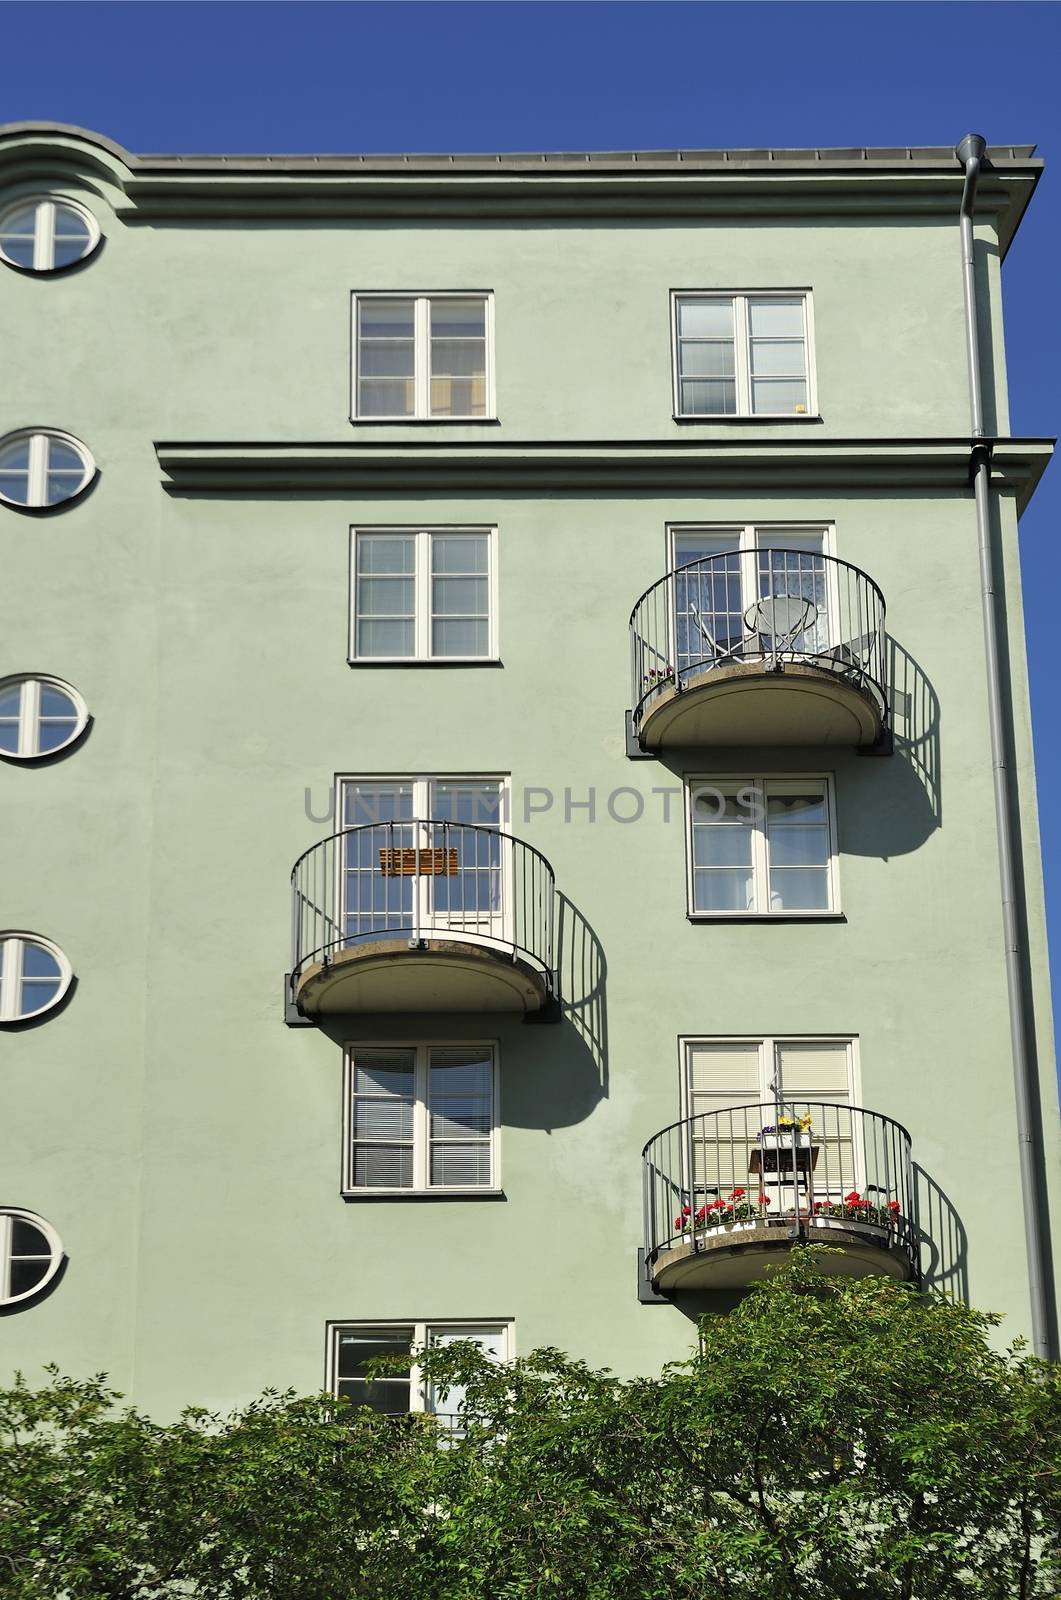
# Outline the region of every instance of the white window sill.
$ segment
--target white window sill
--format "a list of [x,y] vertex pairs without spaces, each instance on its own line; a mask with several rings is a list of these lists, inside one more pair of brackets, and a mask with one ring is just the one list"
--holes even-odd
[[504,1189],[482,1187],[460,1188],[435,1187],[422,1189],[401,1188],[395,1189],[370,1188],[341,1189],[341,1197],[346,1201],[377,1201],[381,1200],[432,1201],[456,1199],[462,1200],[475,1199],[502,1200],[507,1198]]
[[677,424],[764,424],[775,425],[784,423],[793,424],[822,423],[824,420],[820,413],[806,414],[783,413],[779,414],[758,413],[754,414],[675,414],[672,419]]
[[496,414],[487,416],[482,415],[418,417],[407,415],[352,417],[348,420],[355,426],[375,425],[396,426],[404,425],[419,426],[430,425],[435,426],[489,424],[497,424],[500,419]]
[[691,922],[730,922],[751,923],[774,922],[815,922],[822,921],[847,922],[846,916],[838,909],[825,910],[797,910],[758,912],[687,911],[687,920]]
[[375,656],[362,658],[347,658],[347,664],[352,668],[370,667],[428,667],[473,666],[498,667],[503,665],[500,656],[479,656],[471,657],[449,656],[412,656],[390,657]]

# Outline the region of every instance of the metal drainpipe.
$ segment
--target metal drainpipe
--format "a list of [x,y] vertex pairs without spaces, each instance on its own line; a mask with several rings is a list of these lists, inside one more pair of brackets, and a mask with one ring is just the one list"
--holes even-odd
[[974,258],[974,212],[977,186],[987,143],[980,134],[968,134],[955,150],[966,171],[960,209],[960,226],[972,442],[971,458],[977,525],[998,851],[1019,1155],[1034,1353],[1046,1359],[1055,1359],[1047,1284],[1044,1225],[1040,1191],[1032,1077],[1024,986],[1024,963],[1015,884],[1014,843],[1018,824],[1013,813],[1006,759],[1007,740],[1003,696],[1000,677],[995,569],[990,520],[991,446],[985,439]]

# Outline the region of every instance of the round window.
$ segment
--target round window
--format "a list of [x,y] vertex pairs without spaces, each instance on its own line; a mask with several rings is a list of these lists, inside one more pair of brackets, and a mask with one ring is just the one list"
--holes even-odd
[[54,1008],[66,994],[72,979],[71,965],[56,945],[34,934],[15,932],[0,932],[0,1023],[18,1023],[40,1015]]
[[0,441],[0,499],[21,507],[47,508],[73,498],[90,482],[95,473],[95,466],[87,449],[71,436],[54,431],[39,430],[11,434]]
[[98,223],[87,209],[74,201],[49,197],[35,197],[20,202],[0,215],[0,256],[7,264],[29,272],[44,273],[70,266],[91,254],[101,238]]
[[88,713],[84,702],[72,687],[55,678],[23,675],[0,678],[0,757],[31,759],[60,751],[79,737],[87,725]]
[[0,1208],[0,1305],[11,1305],[39,1293],[56,1274],[63,1259],[62,1244],[55,1230],[42,1218],[30,1212],[12,1208]]

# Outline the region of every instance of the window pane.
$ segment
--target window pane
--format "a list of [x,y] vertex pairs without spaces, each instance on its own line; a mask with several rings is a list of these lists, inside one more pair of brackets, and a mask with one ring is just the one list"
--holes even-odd
[[15,1256],[41,1256],[51,1259],[51,1248],[44,1234],[35,1226],[24,1219],[12,1218],[11,1254]]
[[365,1406],[378,1413],[388,1415],[403,1415],[409,1413],[409,1380],[377,1380],[369,1382],[361,1379],[345,1379],[339,1381],[337,1387],[339,1396],[348,1400],[355,1406]]
[[750,825],[740,826],[728,824],[694,826],[693,837],[694,865],[706,867],[713,866],[752,866],[752,829]]
[[432,584],[432,605],[434,614],[469,615],[485,615],[488,607],[487,579],[477,577],[447,577],[434,577]]
[[352,1107],[352,1122],[354,1138],[360,1140],[371,1140],[410,1141],[413,1136],[413,1104],[396,1096],[392,1098],[355,1098]]
[[26,504],[28,500],[28,475],[24,473],[20,474],[0,472],[0,495],[12,502],[19,504]]
[[82,486],[83,473],[72,474],[67,472],[57,473],[48,472],[46,482],[45,504],[50,505],[58,504],[77,493]]
[[11,753],[18,753],[19,734],[18,722],[0,721],[0,751]]
[[361,616],[410,616],[414,613],[415,600],[413,579],[404,577],[360,577],[357,584],[358,610]]
[[20,714],[22,686],[17,684],[0,692],[0,718],[18,718]]
[[359,620],[356,631],[356,652],[358,656],[369,657],[380,656],[408,657],[413,655],[415,644],[413,619],[399,621]]
[[752,384],[753,411],[757,414],[765,413],[792,414],[806,409],[807,395],[805,381],[762,379],[753,379]]
[[683,377],[731,377],[735,369],[734,346],[732,342],[700,342],[694,343],[684,342],[680,347],[680,369]]
[[9,261],[24,267],[32,268],[34,257],[34,242],[33,238],[15,237],[5,232],[0,238],[0,248]]
[[430,1177],[432,1186],[466,1187],[487,1186],[491,1184],[491,1150],[489,1140],[474,1143],[433,1145],[431,1150]]
[[414,374],[414,344],[410,341],[362,342],[359,359],[359,375],[363,380],[375,378],[400,377],[412,379]]
[[356,1094],[379,1094],[411,1097],[414,1092],[414,1052],[410,1050],[397,1050],[383,1055],[359,1055],[355,1061],[353,1073],[353,1089]]
[[732,300],[704,300],[684,299],[679,301],[678,312],[679,333],[683,337],[698,337],[732,339],[734,334],[733,305]]
[[90,238],[87,228],[82,227],[81,237],[65,236],[55,238],[53,250],[53,265],[58,268],[68,265],[82,258],[88,248]]
[[829,908],[828,889],[828,873],[826,868],[791,868],[782,870],[772,869],[770,875],[771,910],[824,910]]
[[770,828],[787,823],[804,824],[815,823],[824,824],[827,818],[825,797],[824,792],[797,794],[784,794],[768,793],[767,808]]
[[485,372],[485,347],[481,341],[466,341],[433,339],[431,347],[431,371],[434,379],[442,376],[471,377]]
[[30,445],[28,438],[13,442],[0,450],[0,471],[22,473],[28,473]]
[[769,841],[771,866],[788,866],[824,865],[829,859],[829,846],[827,829],[815,826],[801,827],[788,826],[769,830]]
[[51,720],[38,724],[38,754],[45,754],[60,748],[70,740],[77,726],[76,720]]
[[10,1267],[10,1293],[12,1297],[23,1293],[27,1293],[37,1286],[45,1276],[50,1266],[50,1261],[12,1261]]
[[435,534],[431,540],[433,574],[448,574],[453,573],[486,575],[488,571],[488,535],[443,535]]
[[770,341],[756,340],[751,345],[751,370],[754,375],[783,376],[791,374],[802,377],[805,372],[803,343],[795,341]]
[[802,337],[804,333],[803,312],[803,302],[801,298],[780,299],[754,299],[749,299],[749,314],[750,332],[753,337]]
[[359,572],[365,574],[411,574],[415,572],[415,536],[399,536],[359,534],[357,540],[357,562]]
[[359,329],[362,337],[390,337],[412,338],[414,333],[414,303],[412,299],[398,300],[383,300],[367,299],[359,302]]
[[51,978],[60,976],[61,968],[52,953],[41,946],[27,940],[23,946],[23,976],[30,977]]
[[464,822],[484,826],[499,826],[501,810],[501,786],[496,780],[485,780],[481,782],[470,781],[465,783],[441,781],[431,784],[431,814],[442,821]]
[[411,1145],[355,1145],[353,1151],[352,1186],[359,1188],[411,1188],[413,1181],[413,1151]]
[[359,382],[359,414],[365,416],[399,416],[412,415],[414,408],[414,384],[412,380],[369,379]]
[[40,1010],[54,1000],[59,991],[60,984],[59,980],[23,980],[20,1007],[20,1014],[24,1016]]
[[[348,783],[343,786],[344,800],[344,826],[351,827],[379,822],[406,821],[412,818],[412,787],[405,783]],[[365,848],[371,858],[373,846],[370,838],[366,838]],[[359,1064],[367,1058],[358,1056]],[[404,842],[400,837],[398,843]]]
[[431,398],[431,414],[437,416],[485,416],[486,406],[485,375],[473,377],[432,377],[430,388]]
[[485,657],[489,651],[488,624],[485,619],[436,620],[432,621],[432,655],[440,657]]
[[25,235],[32,236],[36,230],[36,221],[37,203],[36,202],[7,215],[1,237],[5,240],[11,235]]
[[728,380],[683,380],[680,385],[682,414],[699,415],[732,414],[736,412],[736,391],[735,382]]
[[432,299],[430,303],[430,326],[432,338],[485,338],[485,301],[472,299],[450,300]]
[[[41,714],[46,717],[76,717],[76,713],[73,703],[68,695],[62,691],[52,686],[41,684]],[[0,714],[2,714],[3,696],[0,696]]]
[[751,870],[714,870],[694,869],[694,909],[704,911],[744,911],[752,909],[754,903],[753,890],[753,878]]
[[46,440],[47,464],[50,473],[70,473],[79,477],[83,475],[83,460],[79,453],[63,441],[50,438]]

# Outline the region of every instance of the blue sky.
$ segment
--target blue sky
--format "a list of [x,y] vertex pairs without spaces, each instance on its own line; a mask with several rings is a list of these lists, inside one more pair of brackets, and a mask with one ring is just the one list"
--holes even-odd
[[[247,152],[651,148],[783,145],[952,144],[972,128],[998,143],[1037,141],[1049,169],[1005,266],[1008,352],[1013,432],[1043,436],[1059,429],[1061,198],[1060,6],[1047,3],[679,3],[406,3],[265,3],[108,3],[10,0],[0,5],[5,53],[0,119],[56,119],[102,131],[137,152]],[[1061,993],[1061,715],[1055,690],[1061,594],[1061,463],[1054,463],[1022,525],[1024,579],[1055,990]],[[984,861],[994,872],[994,841],[984,839]]]

